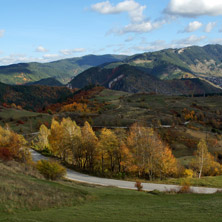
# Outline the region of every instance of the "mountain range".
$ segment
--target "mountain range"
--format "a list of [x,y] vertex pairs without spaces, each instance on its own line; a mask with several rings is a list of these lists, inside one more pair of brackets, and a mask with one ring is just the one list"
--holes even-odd
[[34,62],[30,63],[24,63],[14,64],[6,66],[0,66],[0,82],[8,84],[25,84],[25,83],[38,81],[45,78],[53,77],[60,81],[60,82],[64,84],[69,82],[72,78],[80,73],[85,70],[91,67],[96,66],[107,63],[116,62],[121,61],[126,58],[126,56],[120,55],[103,55],[99,56],[95,55],[88,55],[86,56],[73,58],[60,60],[48,63],[38,63]]
[[222,45],[207,45],[202,47],[196,46],[192,46],[180,49],[166,49],[154,52],[143,53],[130,56],[116,55],[100,55],[102,56],[91,55],[75,58],[65,59],[48,63],[23,63],[6,66],[0,66],[0,82],[11,84],[22,84],[58,86],[65,84],[70,88],[81,88],[91,84],[96,84],[104,86],[111,89],[132,92],[152,92],[171,95],[186,94],[190,94],[221,93],[222,81]]

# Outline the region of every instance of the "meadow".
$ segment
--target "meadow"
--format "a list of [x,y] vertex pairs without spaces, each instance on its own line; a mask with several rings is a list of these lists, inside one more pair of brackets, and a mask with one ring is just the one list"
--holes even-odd
[[25,221],[51,222],[90,221],[165,221],[196,221],[194,222],[203,221],[222,221],[222,209],[219,207],[222,203],[222,193],[218,193],[210,195],[190,194],[183,194],[152,192],[141,192],[129,190],[125,190],[111,187],[104,187],[89,185],[67,181],[60,181],[54,182],[45,180],[36,175],[24,175],[24,169],[19,166],[10,166],[0,163],[0,181],[1,179],[0,187],[2,192],[0,192],[0,221],[14,222]]

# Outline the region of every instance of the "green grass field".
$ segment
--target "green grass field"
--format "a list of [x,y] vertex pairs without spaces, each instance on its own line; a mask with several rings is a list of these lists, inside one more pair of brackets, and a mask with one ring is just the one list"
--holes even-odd
[[222,193],[210,195],[186,194],[167,194],[156,192],[151,193],[126,190],[109,187],[104,187],[88,185],[66,181],[52,182],[39,178],[39,179],[23,174],[24,168],[13,165],[13,169],[0,163],[0,221],[15,222],[26,222],[30,221],[43,222],[49,222],[98,221],[151,221],[158,221],[163,222],[170,221],[199,221],[203,222],[216,221],[222,221]]

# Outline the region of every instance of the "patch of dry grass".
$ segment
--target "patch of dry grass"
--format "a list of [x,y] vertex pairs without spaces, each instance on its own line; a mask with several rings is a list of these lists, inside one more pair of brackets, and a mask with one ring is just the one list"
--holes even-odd
[[72,206],[82,202],[88,197],[88,193],[82,190],[57,183],[41,179],[43,177],[31,166],[20,165],[20,164],[14,162],[5,164],[0,162],[0,212],[6,212],[11,213],[17,210],[23,209],[30,210],[42,210],[57,207]]

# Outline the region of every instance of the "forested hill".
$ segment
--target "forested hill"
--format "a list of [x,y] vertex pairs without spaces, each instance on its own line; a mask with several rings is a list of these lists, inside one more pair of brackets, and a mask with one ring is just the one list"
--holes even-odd
[[53,87],[36,85],[28,86],[20,86],[15,85],[13,86],[0,83],[0,105],[5,104],[3,103],[10,104],[14,103],[17,105],[21,106],[26,109],[35,111],[42,110],[42,108],[54,103],[61,102],[65,100],[68,97],[72,95],[72,91],[66,87]]
[[207,82],[196,78],[186,79],[164,80],[159,79],[133,66],[127,65],[121,65],[114,68],[106,69],[108,68],[95,67],[87,70],[77,76],[70,82],[69,86],[73,88],[82,88],[88,85],[93,84],[98,84],[110,89],[119,90],[123,91],[136,93],[141,92],[152,93],[156,93],[168,95],[183,95],[200,94],[221,93],[222,90],[213,86]]
[[106,54],[108,55],[95,56],[97,55],[89,55],[81,57],[59,60],[54,62],[46,63],[35,63],[37,62],[29,63],[22,63],[5,66],[0,66],[0,81],[7,84],[23,84],[29,82],[33,82],[38,81],[45,78],[54,77],[62,83],[68,83],[72,78],[88,68],[100,65],[105,63],[116,62],[120,61],[126,58],[126,56],[118,55],[112,55]]
[[161,79],[171,79],[178,78],[197,77],[222,76],[222,45],[207,45],[203,47],[193,46],[189,47],[180,49],[167,49],[155,52],[145,53],[132,56],[127,59],[126,58],[126,62],[143,70],[150,74],[155,76]]
[[47,78],[39,80],[40,81],[26,83],[25,85],[36,85],[51,86],[62,86],[64,85],[55,78],[51,77],[49,78]]

